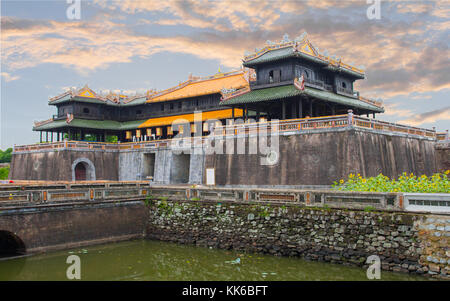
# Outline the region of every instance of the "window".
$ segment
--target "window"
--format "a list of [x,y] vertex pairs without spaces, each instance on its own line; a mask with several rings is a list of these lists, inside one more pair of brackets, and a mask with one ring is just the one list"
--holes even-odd
[[346,86],[346,83],[344,82],[342,82],[342,86],[345,90]]
[[181,109],[182,109],[182,102],[179,102],[178,104],[178,108]]
[[161,104],[161,109],[159,110],[164,111],[164,104]]
[[142,111],[140,110],[136,110],[136,114],[138,115],[142,114]]
[[174,104],[172,103],[170,103],[170,110],[173,110],[174,108]]
[[269,73],[269,83],[273,83],[273,71],[272,69]]
[[85,114],[89,114],[90,113],[89,108],[83,108],[83,113]]

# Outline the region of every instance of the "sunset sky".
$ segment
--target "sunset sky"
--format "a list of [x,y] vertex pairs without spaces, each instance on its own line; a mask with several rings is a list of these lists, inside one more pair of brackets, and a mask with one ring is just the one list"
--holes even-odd
[[286,32],[292,40],[306,31],[309,39],[321,52],[326,50],[345,62],[364,67],[367,79],[359,81],[356,87],[362,95],[383,100],[386,113],[378,115],[378,119],[427,128],[436,127],[438,131],[450,130],[450,1],[381,1],[380,20],[367,18],[367,0],[343,1],[171,1],[133,0],[111,1],[101,0],[81,1],[81,19],[69,20],[65,11],[70,5],[65,1],[7,1],[1,0],[1,100],[0,141],[2,149],[18,144],[37,143],[39,134],[32,131],[33,121],[47,119],[56,113],[56,108],[48,106],[48,98],[64,92],[67,88],[87,85],[95,91],[121,91],[128,94],[143,93],[150,89],[163,90],[186,80],[190,72],[196,76],[213,75],[220,68],[222,72],[240,69],[244,52],[263,47],[267,40],[280,41]]

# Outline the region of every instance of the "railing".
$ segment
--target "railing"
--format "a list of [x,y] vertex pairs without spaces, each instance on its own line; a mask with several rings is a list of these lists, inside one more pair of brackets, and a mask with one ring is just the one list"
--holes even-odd
[[119,143],[94,142],[74,141],[67,141],[18,146],[14,145],[14,152],[20,152],[40,150],[48,150],[66,148],[90,149],[105,150],[122,150],[147,148],[152,149],[163,148],[176,145],[179,146],[187,145],[202,146],[205,140],[223,136],[227,137],[239,135],[244,135],[257,134],[262,130],[267,130],[267,132],[297,132],[339,128],[350,126],[380,131],[401,133],[415,135],[432,139],[436,139],[436,132],[431,130],[386,122],[368,118],[348,114],[346,115],[341,115],[296,119],[291,119],[279,121],[266,121],[239,123],[223,126],[215,126],[210,135],[168,139],[133,142]]
[[351,89],[341,87],[337,86],[336,89],[337,93],[340,94],[344,94],[344,95],[352,97],[357,97],[353,94],[353,90]]
[[155,186],[143,181],[123,182],[100,181],[84,182],[52,182],[48,181],[36,182],[29,182],[24,181],[12,184],[0,185],[0,211],[15,208],[38,206],[54,206],[77,203],[106,202],[135,201],[143,201],[154,202],[160,200],[178,201],[182,200],[228,202],[261,203],[294,204],[299,206],[325,208],[345,208],[361,210],[371,209],[376,210],[426,212],[445,214],[450,214],[450,194],[423,194],[368,192],[353,192],[318,189],[264,188],[246,188],[193,186],[189,187],[172,185],[164,186]]
[[450,140],[449,134],[447,130],[446,132],[436,133],[436,139],[439,141],[445,141]]
[[325,85],[323,81],[311,79],[306,78],[305,81],[305,85],[310,86],[316,88],[322,89],[326,88],[323,86]]
[[380,101],[376,101],[365,97],[359,96],[359,100],[376,106],[381,107],[382,107],[383,103]]
[[117,201],[122,201],[138,199],[143,199],[148,193],[150,186],[149,182],[140,181],[126,182],[112,182],[104,181],[82,182],[62,182],[40,181],[15,181],[12,184],[0,185],[0,209],[7,207],[12,207],[36,205],[55,204],[81,202],[104,201],[108,200]]
[[445,213],[450,213],[450,194],[446,194],[416,193],[404,193],[404,207],[406,211],[411,211],[415,212],[417,211],[422,212]]
[[435,130],[432,130],[414,127],[403,125],[387,122],[377,120],[358,116],[353,118],[353,123],[356,127],[369,128],[376,130],[391,132],[396,132],[410,134],[415,135],[432,138],[436,139],[436,134]]

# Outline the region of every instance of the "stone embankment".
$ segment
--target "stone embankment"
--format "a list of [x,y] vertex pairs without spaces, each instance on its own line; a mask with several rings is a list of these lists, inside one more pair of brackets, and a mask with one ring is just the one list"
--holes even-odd
[[365,266],[367,258],[372,255],[379,255],[382,270],[430,275],[450,280],[450,250],[448,241],[450,234],[450,216],[414,213],[310,207],[291,204],[259,203],[253,202],[148,200],[149,216],[147,231],[148,238],[202,246],[265,253],[283,256],[298,256],[306,259],[361,266]]

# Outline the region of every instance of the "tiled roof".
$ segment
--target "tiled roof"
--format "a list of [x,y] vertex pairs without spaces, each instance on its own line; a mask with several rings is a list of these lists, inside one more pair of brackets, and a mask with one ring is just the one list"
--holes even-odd
[[42,131],[61,128],[67,127],[84,128],[94,129],[109,130],[124,130],[135,129],[146,120],[129,121],[125,122],[121,122],[110,120],[98,120],[78,119],[74,119],[69,123],[67,123],[66,120],[56,120],[45,124],[41,126],[37,126],[32,129],[35,131]]
[[352,66],[341,61],[341,59],[331,57],[326,53],[324,54],[319,52],[306,37],[306,33],[292,41],[285,37],[281,42],[273,43],[269,41],[263,49],[256,49],[254,53],[246,56],[243,61],[243,66],[250,67],[257,64],[269,62],[291,57],[299,57],[322,64],[327,65],[330,70],[342,71],[359,78],[364,78],[364,70]]
[[238,72],[230,75],[224,74],[218,74],[207,79],[191,80],[184,82],[177,86],[158,93],[154,95],[147,100],[148,103],[159,102],[184,98],[193,97],[204,95],[220,93],[222,89],[239,89],[243,87],[248,86],[248,82],[245,78],[245,74],[242,72]]
[[223,101],[219,104],[226,106],[267,101],[282,99],[304,94],[321,100],[332,102],[343,105],[380,112],[384,112],[384,109],[359,100],[354,98],[345,96],[330,92],[316,89],[307,86],[303,91],[298,89],[293,85],[282,86],[253,90],[247,93]]

